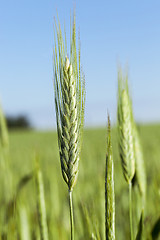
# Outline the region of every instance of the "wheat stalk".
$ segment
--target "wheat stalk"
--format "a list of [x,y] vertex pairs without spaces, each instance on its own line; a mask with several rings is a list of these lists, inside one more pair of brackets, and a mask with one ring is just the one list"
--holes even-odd
[[113,156],[112,152],[111,135],[111,129],[109,115],[108,116],[108,127],[107,146],[106,165],[105,184],[105,216],[106,234],[106,240],[115,240],[115,202],[114,183],[114,173]]
[[81,71],[80,54],[80,46],[78,52],[78,60],[77,58],[76,39],[75,16],[74,17],[71,35],[70,56],[70,61],[67,55],[67,46],[66,39],[64,44],[60,23],[56,24],[57,42],[55,36],[54,61],[54,82],[55,102],[57,125],[58,141],[62,175],[64,179],[68,186],[69,194],[69,200],[71,223],[71,239],[75,238],[74,237],[73,215],[72,198],[72,191],[76,183],[78,175],[78,168],[79,158],[81,146],[82,136],[82,132],[84,120],[84,113],[85,93],[84,76]]

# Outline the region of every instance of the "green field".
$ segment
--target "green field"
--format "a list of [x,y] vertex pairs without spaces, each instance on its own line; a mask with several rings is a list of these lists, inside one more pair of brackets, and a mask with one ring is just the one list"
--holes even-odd
[[[41,168],[43,175],[47,213],[47,220],[49,231],[49,239],[70,239],[70,227],[67,192],[67,186],[62,179],[60,165],[56,132],[17,131],[10,132],[9,175],[11,179],[4,182],[7,177],[4,170],[1,175],[1,212],[5,211],[5,220],[3,214],[1,214],[1,232],[11,232],[9,239],[19,239],[18,235],[21,233],[21,240],[24,232],[28,239],[39,239],[38,216],[37,217],[36,197],[35,182],[33,178],[25,185],[21,188],[14,212],[13,213],[9,203],[6,211],[6,203],[4,203],[4,194],[9,198],[6,201],[12,200],[16,191],[17,185],[21,178],[31,173],[35,166],[34,158],[35,152],[39,155]],[[100,128],[98,129],[86,129],[84,133],[82,151],[79,167],[79,177],[73,195],[75,215],[75,239],[90,239],[92,233],[100,235],[101,239],[105,238],[104,231],[105,227],[104,223],[105,207],[105,192],[104,188],[106,144],[107,132],[106,128]],[[150,239],[149,235],[156,221],[160,216],[160,157],[160,125],[142,125],[138,127],[141,138],[144,154],[145,163],[147,175],[147,203],[145,215],[144,226],[147,238],[145,239]],[[115,128],[112,129],[112,140],[114,160],[115,172],[116,216],[116,233],[117,239],[129,239],[129,225],[128,202],[128,187],[124,179],[120,160],[118,155],[117,132]],[[139,214],[136,204],[137,198],[137,187],[135,187],[133,199],[134,201],[134,227],[135,235],[137,230],[136,219]],[[4,228],[8,225],[8,231]],[[5,233],[2,239],[5,239]]]

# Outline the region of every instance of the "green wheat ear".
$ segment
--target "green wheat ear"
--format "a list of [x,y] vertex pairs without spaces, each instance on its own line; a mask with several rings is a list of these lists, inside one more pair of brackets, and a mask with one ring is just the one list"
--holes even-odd
[[4,189],[3,194],[4,192],[3,196],[8,202],[11,197],[12,193],[12,176],[9,161],[10,157],[9,156],[9,136],[6,119],[1,105],[0,103],[0,165],[2,172],[2,176],[4,173],[3,179]]
[[37,198],[38,216],[40,231],[41,240],[47,240],[49,239],[48,234],[47,218],[46,213],[46,207],[45,200],[44,187],[42,173],[39,166],[39,160],[37,156],[35,158],[36,169],[35,170],[35,182],[37,194]]
[[56,28],[57,40],[55,36],[54,61],[54,81],[55,103],[56,115],[57,123],[58,141],[62,175],[69,188],[69,191],[72,191],[76,183],[78,174],[78,166],[80,154],[82,134],[84,119],[85,88],[84,76],[81,70],[80,55],[80,47],[77,54],[76,41],[75,16],[74,18],[71,35],[70,56],[71,57],[67,57],[67,46],[66,39],[64,43],[60,25],[58,21],[58,27],[56,23]]
[[136,171],[136,175],[139,188],[142,199],[142,200],[143,208],[145,204],[146,192],[146,177],[145,166],[144,161],[142,148],[140,139],[138,131],[136,125],[134,125],[134,139],[135,155]]
[[0,143],[3,149],[8,151],[9,145],[9,139],[7,127],[6,121],[2,108],[1,103],[0,105]]
[[106,235],[106,240],[115,240],[115,201],[114,182],[114,171],[113,156],[112,151],[111,136],[111,132],[110,119],[108,115],[108,127],[107,146],[106,164],[105,183],[105,217]]
[[134,139],[133,116],[131,98],[130,100],[128,85],[128,78],[127,74],[124,79],[121,71],[119,71],[118,78],[118,120],[119,142],[119,151],[121,159],[124,177],[128,184],[129,188],[129,206],[130,228],[130,236],[131,240],[133,240],[134,239],[133,234],[133,226],[132,207],[132,180],[135,174],[135,160],[134,143]]
[[133,121],[132,105],[131,102],[129,95],[128,84],[128,79],[127,75],[124,80],[121,72],[119,72],[118,77],[118,122],[119,142],[119,150],[122,164],[123,172],[126,181],[129,183],[131,182],[135,173],[135,161],[134,150]]

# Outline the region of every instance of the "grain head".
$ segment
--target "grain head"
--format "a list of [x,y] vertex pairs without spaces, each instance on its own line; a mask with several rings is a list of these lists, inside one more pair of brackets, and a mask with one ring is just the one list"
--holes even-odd
[[121,72],[119,72],[118,79],[118,122],[119,142],[119,150],[122,164],[123,172],[126,181],[129,183],[131,182],[135,173],[135,162],[134,149],[133,128],[133,117],[131,99],[130,101],[128,86],[128,79],[127,75],[124,80]]
[[[57,40],[55,36],[54,61],[54,79],[55,101],[57,123],[57,127],[60,159],[62,174],[64,179],[67,184],[70,192],[76,183],[78,174],[78,166],[80,154],[81,145],[82,133],[84,118],[85,87],[84,86],[84,76],[81,70],[80,57],[80,47],[78,53],[78,57],[77,59],[76,39],[75,20],[74,16],[73,26],[71,36],[70,57],[70,61],[67,55],[67,42],[64,43],[61,30],[60,24],[56,25]],[[58,45],[56,45],[56,41]]]
[[105,183],[105,217],[106,235],[106,240],[115,240],[115,201],[114,182],[114,170],[113,157],[112,150],[111,137],[110,120],[108,115],[108,127],[107,146],[106,164]]

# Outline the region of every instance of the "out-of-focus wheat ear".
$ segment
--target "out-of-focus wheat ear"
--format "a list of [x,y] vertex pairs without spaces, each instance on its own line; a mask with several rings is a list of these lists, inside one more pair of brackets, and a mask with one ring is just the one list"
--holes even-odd
[[142,203],[143,207],[145,206],[146,190],[146,176],[144,160],[143,155],[142,146],[140,140],[138,131],[136,125],[134,125],[134,143],[135,155],[136,171],[136,176],[138,184],[142,199]]
[[114,182],[114,171],[113,156],[112,152],[111,135],[111,128],[109,114],[108,116],[108,128],[107,145],[106,164],[105,183],[105,218],[106,236],[106,240],[114,240],[115,238],[115,201]]
[[144,222],[144,212],[142,208],[142,210],[141,215],[138,227],[138,232],[137,233],[136,240],[143,240],[143,236]]
[[1,104],[0,105],[0,141],[3,149],[7,149],[8,151],[9,145],[9,139],[7,126],[5,117],[4,116]]
[[117,113],[118,121],[119,143],[119,150],[123,171],[124,177],[128,184],[129,188],[129,206],[130,226],[131,240],[133,240],[133,228],[132,209],[132,180],[134,176],[135,172],[135,157],[134,148],[133,117],[132,105],[131,100],[129,94],[128,81],[128,77],[127,75],[123,78],[121,69],[118,74],[118,109]]
[[[82,218],[81,220],[83,225],[84,235],[83,233],[83,238],[88,239],[93,239],[97,240],[99,239],[97,235],[98,235],[97,230],[98,227],[96,226],[94,227],[93,225],[92,218],[86,206],[82,203],[81,203],[80,207],[80,211]],[[96,219],[94,217],[94,223],[96,223]]]
[[19,224],[21,240],[29,240],[31,239],[30,232],[29,221],[26,208],[24,207],[26,206],[20,205],[19,206]]
[[9,166],[8,166],[9,144],[9,138],[7,126],[6,121],[2,108],[1,104],[0,107],[0,153],[2,158],[1,163],[4,169],[2,170],[6,172],[6,170],[7,170]]
[[1,169],[4,175],[3,179],[4,183],[4,193],[3,198],[4,196],[6,203],[11,198],[13,189],[12,186],[12,176],[9,164],[9,137],[7,125],[6,119],[3,111],[2,108],[1,103],[0,106],[0,161]]
[[40,231],[41,236],[41,240],[48,240],[48,229],[47,225],[46,210],[45,202],[44,189],[43,180],[41,171],[39,167],[38,160],[35,161],[37,161],[36,165],[35,176],[36,187],[37,193],[37,202],[38,212],[39,216],[38,216]]
[[117,113],[118,121],[119,143],[119,148],[120,156],[122,164],[123,172],[126,182],[127,180],[128,185],[132,180],[134,176],[135,172],[135,162],[134,149],[133,128],[133,116],[131,102],[128,91],[127,79],[124,83],[124,81],[120,72],[119,74],[118,79],[118,109]]
[[152,228],[151,232],[151,236],[152,238],[150,239],[155,240],[157,240],[160,234],[160,217],[158,217],[158,218],[154,224],[154,226]]
[[89,215],[88,209],[86,207],[82,202],[80,205],[80,211],[82,219],[81,221],[82,221],[84,233],[85,238],[90,239],[92,231],[91,224],[91,219]]

